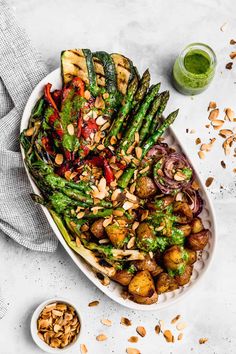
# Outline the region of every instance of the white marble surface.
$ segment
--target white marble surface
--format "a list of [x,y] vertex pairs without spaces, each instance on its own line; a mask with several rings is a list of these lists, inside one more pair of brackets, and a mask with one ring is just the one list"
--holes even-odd
[[[87,47],[93,50],[102,49],[112,52],[119,51],[132,58],[141,71],[149,66],[154,80],[161,80],[163,89],[171,89],[171,98],[168,110],[181,107],[180,115],[174,126],[176,132],[185,147],[190,150],[195,167],[200,170],[203,180],[210,176],[214,176],[215,180],[209,189],[210,195],[213,200],[218,222],[218,245],[213,265],[197,289],[183,301],[174,306],[156,313],[130,311],[109,300],[86,279],[67,256],[60,246],[55,254],[42,254],[26,250],[4,237],[0,237],[0,282],[3,294],[8,304],[8,312],[6,317],[0,321],[0,354],[23,354],[42,353],[35,346],[30,338],[29,327],[30,317],[33,309],[41,301],[56,295],[71,298],[79,303],[84,320],[84,331],[80,341],[86,344],[90,353],[108,354],[112,353],[119,354],[125,353],[128,337],[135,334],[135,327],[140,324],[147,328],[147,336],[132,346],[139,348],[142,354],[200,353],[209,354],[232,354],[236,352],[236,287],[235,283],[236,243],[235,233],[236,225],[235,211],[236,205],[235,175],[231,172],[235,165],[235,157],[225,157],[221,145],[222,141],[218,138],[212,151],[204,161],[198,159],[195,138],[199,137],[204,141],[218,133],[209,134],[205,126],[207,122],[207,108],[209,101],[215,100],[222,110],[228,106],[236,109],[236,67],[229,71],[225,70],[225,65],[229,60],[228,55],[233,48],[228,44],[231,38],[236,39],[235,25],[236,17],[236,5],[234,0],[192,0],[184,1],[164,0],[122,0],[118,1],[100,0],[41,1],[31,0],[11,0],[10,4],[14,7],[16,15],[31,37],[33,43],[41,53],[52,70],[59,65],[59,54],[62,49],[76,47]],[[218,62],[217,75],[210,88],[204,93],[193,98],[180,95],[172,87],[169,80],[173,61],[180,50],[186,45],[195,41],[207,42],[216,51]],[[159,318],[163,319],[169,328],[169,321],[179,312],[188,323],[183,341],[172,344],[166,343],[162,336],[155,335],[154,328]],[[132,319],[133,327],[125,328],[119,324],[121,315]],[[101,318],[110,318],[113,323],[112,327],[106,328],[99,323]],[[108,335],[107,342],[97,342],[95,338],[101,331]],[[96,299],[100,299],[100,306],[88,309],[87,303]],[[210,340],[201,347],[198,343],[199,337],[206,337]],[[196,129],[196,134],[186,134],[185,128]],[[227,166],[225,170],[219,165],[221,160],[225,161]],[[220,29],[223,23],[227,23],[224,33]],[[79,353],[79,348],[71,350],[72,354]]]

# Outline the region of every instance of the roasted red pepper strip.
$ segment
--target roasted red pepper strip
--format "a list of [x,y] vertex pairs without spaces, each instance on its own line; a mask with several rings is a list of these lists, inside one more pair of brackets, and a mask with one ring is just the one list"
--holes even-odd
[[107,184],[109,184],[113,181],[114,181],[115,178],[113,172],[106,159],[104,157],[104,173]]
[[80,135],[81,137],[82,127],[83,118],[80,111],[79,116],[77,122],[77,136],[79,139]]
[[119,162],[116,162],[114,163],[118,166],[116,167],[119,167],[119,169],[123,170],[127,167],[125,165]]
[[97,156],[93,157],[92,159],[88,160],[85,161],[86,164],[86,162],[91,164],[96,167],[103,167],[104,165],[104,159],[101,157],[95,157]]
[[84,97],[85,85],[82,79],[78,77],[74,78],[72,81],[72,85],[75,87],[79,89],[79,95],[83,97]]
[[95,119],[91,118],[86,122],[84,122],[84,125],[82,129],[81,130],[81,134],[85,140],[86,139],[89,138],[89,137],[91,133],[95,133],[98,129],[98,125],[96,123]]
[[50,90],[52,86],[49,82],[46,86],[45,84],[44,91],[45,98],[48,102],[56,111],[58,114],[58,109],[55,102],[54,101],[51,95]]

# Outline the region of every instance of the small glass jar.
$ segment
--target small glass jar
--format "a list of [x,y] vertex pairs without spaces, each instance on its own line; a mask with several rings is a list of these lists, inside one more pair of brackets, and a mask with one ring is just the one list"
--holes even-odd
[[177,58],[174,64],[173,69],[173,82],[176,89],[181,93],[187,95],[193,95],[198,94],[202,92],[208,87],[214,76],[217,62],[215,53],[210,47],[204,44],[200,43],[194,43],[187,46],[181,53]]

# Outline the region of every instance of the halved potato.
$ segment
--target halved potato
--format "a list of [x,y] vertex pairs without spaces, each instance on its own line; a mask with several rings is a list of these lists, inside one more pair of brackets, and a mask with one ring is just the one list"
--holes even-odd
[[136,274],[132,279],[129,285],[128,289],[130,294],[135,295],[146,297],[151,297],[154,293],[155,291],[155,287],[153,279],[149,271],[145,270],[146,271],[141,271]]

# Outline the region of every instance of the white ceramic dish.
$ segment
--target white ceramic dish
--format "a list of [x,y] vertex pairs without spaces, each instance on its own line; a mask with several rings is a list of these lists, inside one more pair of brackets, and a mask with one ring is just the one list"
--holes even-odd
[[[72,303],[68,300],[63,298],[52,298],[41,303],[35,310],[32,316],[30,330],[31,328],[31,334],[34,341],[39,348],[48,353],[63,353],[68,351],[73,348],[79,352],[78,343],[78,339],[81,335],[82,327],[81,313],[77,306],[76,307],[74,303]],[[37,321],[41,312],[45,307],[46,306],[55,302],[66,303],[64,304],[71,305],[75,310],[75,311],[78,316],[80,323],[80,331],[76,338],[75,342],[74,342],[70,344],[64,348],[53,348],[51,347],[42,340],[39,337],[37,333],[38,333],[37,326]]]
[[[201,194],[205,204],[201,217],[206,228],[209,228],[211,232],[211,236],[208,245],[202,252],[198,260],[194,265],[194,268],[191,280],[186,286],[172,292],[166,293],[159,296],[158,303],[150,305],[142,305],[135,303],[128,299],[123,299],[120,294],[121,292],[121,286],[115,282],[111,282],[108,286],[103,286],[98,279],[88,264],[73,251],[68,246],[49,213],[45,207],[42,208],[51,226],[57,237],[69,255],[80,269],[99,289],[116,302],[130,308],[140,310],[147,310],[151,311],[160,309],[170,305],[180,299],[186,294],[193,289],[202,277],[208,268],[212,260],[214,252],[216,240],[216,224],[212,205],[204,186],[199,179],[197,172],[196,173],[201,189]],[[50,82],[52,85],[52,90],[59,89],[62,85],[60,69],[57,69],[48,75],[36,86],[28,100],[22,118],[20,131],[27,128],[29,118],[32,110],[38,99],[42,96],[44,85]],[[177,150],[182,151],[191,162],[191,158],[185,150],[180,147],[180,144],[172,129],[169,129],[166,136],[166,142],[177,148]],[[27,168],[26,169],[27,174],[33,189],[35,193],[40,194],[39,190],[34,183],[29,174]],[[24,152],[21,147],[22,154],[24,159]]]

